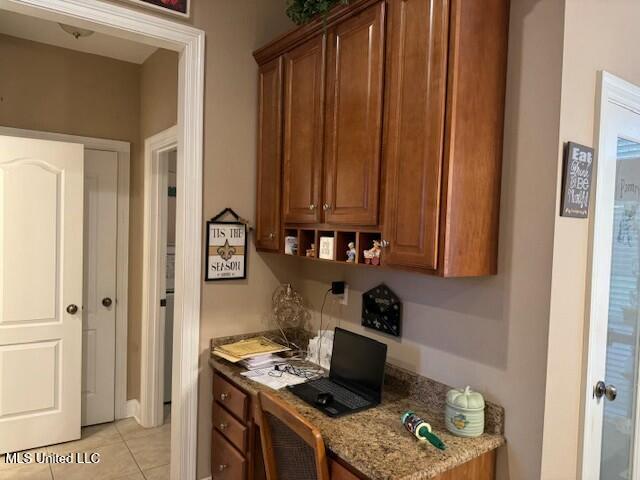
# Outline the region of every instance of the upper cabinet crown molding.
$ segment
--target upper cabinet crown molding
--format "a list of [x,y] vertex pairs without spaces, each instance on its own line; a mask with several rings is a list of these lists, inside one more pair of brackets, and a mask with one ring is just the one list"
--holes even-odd
[[[384,248],[381,265],[449,277],[490,275],[496,273],[509,9],[509,0],[352,0],[348,6],[339,5],[324,18],[319,18],[280,37],[254,53],[263,75],[265,66],[281,61],[282,96],[279,107],[260,98],[261,126],[267,107],[275,112],[269,118],[278,125],[260,127],[271,133],[260,140],[274,142],[273,146],[259,145],[258,221],[278,230],[272,243],[257,239],[258,249],[283,252],[284,235],[298,234],[302,250],[318,244],[318,237],[334,231],[340,249],[355,238],[360,260],[362,251],[376,237]],[[282,196],[273,193],[274,184]],[[269,178],[270,186],[260,184]]]

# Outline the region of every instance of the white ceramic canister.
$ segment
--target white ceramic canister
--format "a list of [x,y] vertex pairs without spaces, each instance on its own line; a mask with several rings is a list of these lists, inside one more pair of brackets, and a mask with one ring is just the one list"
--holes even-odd
[[484,431],[484,416],[485,404],[483,396],[479,393],[474,391],[468,386],[463,389],[453,389],[448,392],[447,396],[445,412],[445,423],[449,431],[455,435],[463,437],[476,437],[481,435]]

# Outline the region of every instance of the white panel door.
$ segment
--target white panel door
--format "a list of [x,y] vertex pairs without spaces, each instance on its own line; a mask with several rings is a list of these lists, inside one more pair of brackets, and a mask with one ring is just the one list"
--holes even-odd
[[83,194],[83,145],[0,136],[0,454],[73,440],[80,437],[82,330]]
[[85,155],[84,234],[83,356],[82,395],[82,426],[114,421],[115,357],[115,316],[117,220],[117,153],[87,149]]

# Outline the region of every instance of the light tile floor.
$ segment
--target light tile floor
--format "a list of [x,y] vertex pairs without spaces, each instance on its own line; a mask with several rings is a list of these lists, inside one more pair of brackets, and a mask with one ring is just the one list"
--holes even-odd
[[96,464],[28,464],[19,465],[7,464],[4,456],[0,456],[0,480],[169,480],[170,446],[170,407],[165,406],[165,424],[160,427],[148,429],[142,427],[132,418],[122,420],[110,423],[82,428],[81,440],[36,449],[32,452],[41,452],[63,454],[74,452],[100,453],[100,462]]

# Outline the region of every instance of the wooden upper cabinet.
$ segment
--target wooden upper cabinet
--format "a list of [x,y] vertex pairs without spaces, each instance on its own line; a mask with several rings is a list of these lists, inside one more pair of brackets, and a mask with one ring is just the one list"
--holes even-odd
[[424,0],[390,0],[388,16],[384,159],[386,163],[385,186],[384,239],[391,242],[383,257],[385,264],[436,270],[438,265],[438,251],[441,187],[447,77],[448,5],[446,0],[429,2]]
[[327,43],[327,94],[325,148],[325,187],[323,207],[325,223],[339,225],[378,225],[381,152],[385,25],[385,2],[380,2],[329,29]]
[[282,124],[282,60],[279,58],[259,67],[259,99],[258,142],[256,215],[256,248],[264,250],[278,251],[280,246],[281,229],[280,222],[281,168]]
[[285,90],[284,97],[284,144],[283,167],[283,215],[285,223],[317,223],[321,221],[323,136],[324,110],[325,36],[319,36],[286,53],[284,57]]

